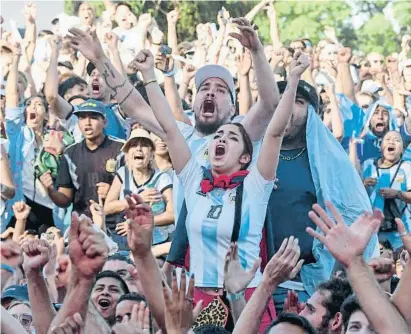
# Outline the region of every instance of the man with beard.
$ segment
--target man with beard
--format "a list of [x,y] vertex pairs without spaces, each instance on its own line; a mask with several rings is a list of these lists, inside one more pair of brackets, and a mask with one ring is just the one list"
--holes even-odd
[[[360,178],[349,160],[340,144],[326,128],[317,114],[318,110],[318,96],[314,88],[305,81],[300,80],[297,91],[293,115],[284,135],[277,172],[277,189],[272,192],[267,209],[266,226],[266,241],[268,258],[271,258],[280,247],[282,240],[292,235],[299,239],[299,243],[301,250],[301,257],[305,262],[300,273],[294,280],[285,282],[278,287],[274,294],[274,302],[277,312],[281,312],[283,308],[283,303],[289,289],[296,290],[300,301],[306,301],[316,290],[317,285],[329,279],[335,262],[330,253],[304,231],[306,227],[315,227],[307,215],[314,203],[323,203],[326,199],[342,209],[346,223],[350,224],[361,214],[365,211],[371,211],[369,200]],[[377,244],[374,237],[365,255],[369,257]],[[280,93],[285,90],[286,82],[279,82]]]
[[106,270],[99,273],[96,277],[96,281],[91,294],[91,299],[100,314],[107,322],[111,326],[113,326],[115,322],[116,309],[117,303],[122,295],[128,294],[129,292],[128,288],[121,276],[114,272]]
[[[197,71],[195,79],[196,86],[198,91],[193,106],[195,117],[195,128],[184,123],[178,122],[179,128],[189,144],[192,154],[196,156],[203,166],[208,159],[207,146],[215,131],[223,124],[231,122],[236,112],[235,104],[236,100],[234,80],[228,70],[218,65],[206,65]],[[81,52],[98,69],[106,83],[112,90],[112,94],[128,117],[134,118],[146,129],[162,138],[164,134],[151,109],[145,102],[141,96],[123,76],[119,74],[105,55],[96,36],[93,37],[77,29],[71,29],[71,44],[73,48]],[[261,139],[279,101],[278,89],[272,71],[265,55],[263,47],[256,32],[248,20],[243,18],[233,19],[233,23],[237,25],[238,33],[230,33],[231,37],[238,39],[241,44],[250,51],[256,76],[259,93],[259,100],[250,110],[241,122],[252,140],[257,142]],[[174,200],[175,216],[178,217],[183,203],[184,195],[176,177],[174,184]],[[151,77],[155,78],[154,72]],[[144,84],[149,84],[151,80]]]
[[348,281],[343,279],[334,277],[330,279],[330,280],[319,285],[317,290],[305,304],[304,309],[299,314],[307,319],[316,330],[318,334],[341,334],[343,322],[340,310],[341,306],[346,298],[351,295],[352,290]]
[[381,101],[377,101],[368,108],[365,115],[364,125],[358,138],[356,141],[356,154],[358,158],[358,161],[361,165],[365,160],[379,157],[381,153],[381,141],[386,133],[392,130],[398,130],[396,123],[396,119],[393,108],[389,105]]

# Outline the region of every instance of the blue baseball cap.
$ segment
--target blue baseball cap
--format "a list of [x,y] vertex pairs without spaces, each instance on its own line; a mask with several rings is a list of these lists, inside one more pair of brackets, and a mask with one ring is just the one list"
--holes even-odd
[[93,99],[89,99],[77,106],[73,113],[76,115],[83,113],[96,113],[101,115],[104,117],[106,117],[105,109],[105,105],[101,102]]
[[7,299],[15,300],[28,301],[29,301],[29,298],[27,285],[11,285],[3,291],[3,292],[1,300],[2,302]]

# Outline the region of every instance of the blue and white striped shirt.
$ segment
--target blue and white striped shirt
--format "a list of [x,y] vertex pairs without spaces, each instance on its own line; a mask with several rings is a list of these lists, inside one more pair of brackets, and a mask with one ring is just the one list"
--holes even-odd
[[[222,288],[224,283],[224,259],[231,242],[231,237],[234,224],[236,189],[230,189],[226,190],[217,188],[207,194],[203,194],[200,189],[200,183],[203,178],[203,171],[195,156],[193,156],[178,176],[184,188],[187,211],[186,227],[190,248],[190,272],[195,274],[195,286],[199,287]],[[259,255],[263,229],[268,201],[274,185],[274,181],[267,181],[261,175],[255,165],[244,180],[241,224],[238,241],[240,262],[245,270],[250,270]],[[260,281],[262,275],[259,270],[248,287],[256,287]]]

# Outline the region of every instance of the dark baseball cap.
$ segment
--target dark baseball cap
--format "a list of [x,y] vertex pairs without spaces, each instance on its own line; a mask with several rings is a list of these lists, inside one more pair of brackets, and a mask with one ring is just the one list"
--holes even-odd
[[1,302],[5,301],[6,299],[17,300],[25,301],[29,301],[29,298],[27,285],[11,285],[3,291]]
[[[319,109],[319,97],[317,93],[315,88],[304,80],[300,80],[298,84],[297,91],[297,93],[303,96],[314,108],[317,113],[318,113]],[[280,94],[284,92],[287,85],[287,81],[281,81],[277,83],[279,88]]]
[[91,74],[96,67],[92,62],[89,62],[86,68],[86,71],[89,76],[91,76]]
[[77,115],[83,113],[96,113],[101,115],[104,117],[106,117],[105,109],[105,105],[101,102],[93,99],[88,99],[88,100],[77,106],[73,113],[73,114]]

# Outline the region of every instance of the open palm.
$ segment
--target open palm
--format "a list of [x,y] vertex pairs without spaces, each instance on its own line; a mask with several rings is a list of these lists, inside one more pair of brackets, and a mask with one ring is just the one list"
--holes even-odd
[[130,197],[128,195],[126,198],[128,205],[126,212],[127,219],[129,220],[130,226],[129,232],[127,236],[128,244],[134,255],[135,254],[145,254],[151,251],[152,240],[152,236],[154,225],[154,217],[151,208],[143,202],[142,198],[134,194]]
[[239,31],[239,33],[233,32],[228,35],[236,39],[246,48],[250,50],[257,50],[263,47],[257,33],[246,18],[236,18],[231,21],[236,24]]
[[354,259],[362,255],[372,236],[378,230],[383,218],[382,211],[376,210],[372,213],[366,212],[359,216],[355,222],[350,226],[346,225],[341,215],[338,211],[330,202],[325,202],[334,217],[336,224],[331,218],[317,203],[313,207],[314,211],[310,211],[309,216],[325,235],[322,235],[315,231],[311,228],[307,228],[307,232],[312,236],[324,244],[336,260],[340,261],[346,268],[350,265]]
[[68,37],[70,41],[70,45],[76,50],[81,52],[84,56],[84,57],[90,61],[95,61],[101,57],[104,56],[104,52],[102,48],[101,44],[95,33],[90,34],[83,31],[77,28],[73,28],[68,31],[73,35]]
[[257,259],[254,264],[252,268],[248,271],[244,270],[239,260],[238,253],[238,243],[232,243],[228,251],[225,259],[224,274],[224,284],[225,288],[229,293],[233,294],[238,293],[245,290],[249,284],[255,276],[256,272],[259,268],[261,263],[261,259]]

